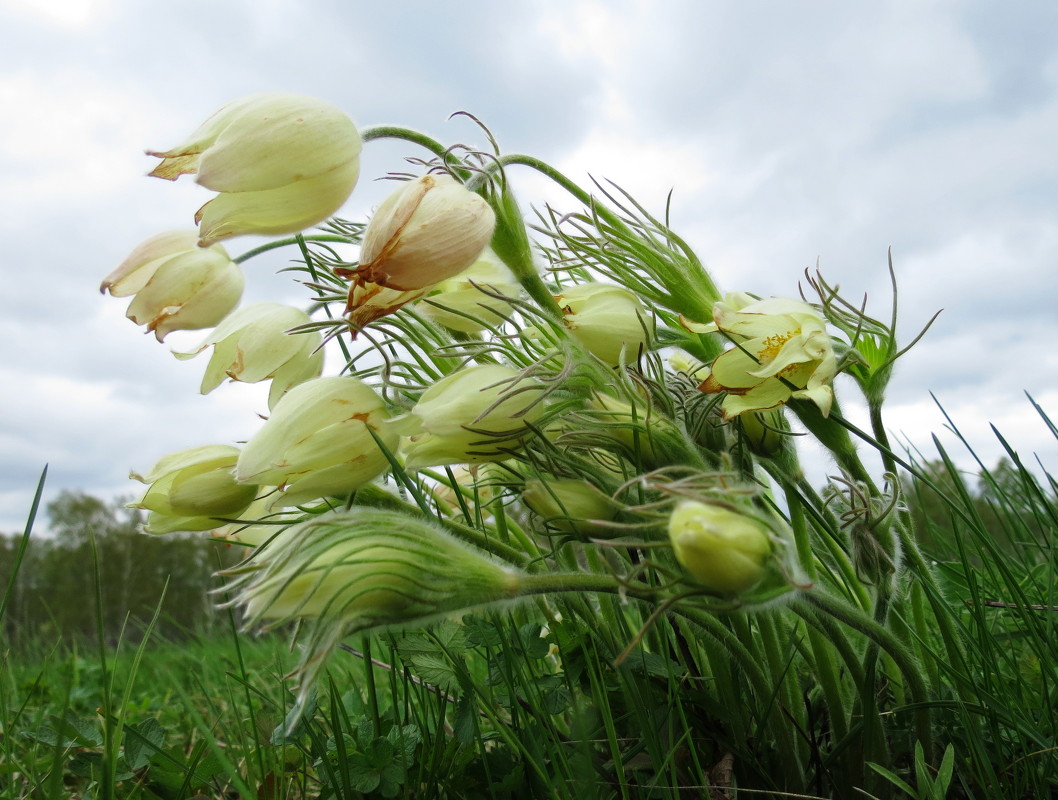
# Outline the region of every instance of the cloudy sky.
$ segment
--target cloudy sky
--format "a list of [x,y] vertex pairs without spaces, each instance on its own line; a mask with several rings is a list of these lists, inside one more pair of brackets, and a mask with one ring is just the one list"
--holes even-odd
[[[51,464],[47,499],[66,487],[108,498],[137,491],[125,476],[173,450],[248,437],[265,408],[260,387],[228,386],[205,398],[196,394],[205,360],[177,362],[168,350],[199,341],[197,333],[159,345],[124,318],[126,302],[98,295],[99,281],[140,241],[161,230],[186,226],[209,193],[192,183],[150,180],[144,150],[169,148],[228,100],[267,89],[325,97],[363,124],[402,123],[450,142],[484,143],[475,128],[448,115],[466,109],[488,123],[504,150],[536,154],[577,179],[611,178],[658,212],[673,188],[673,226],[695,247],[724,289],[793,296],[803,269],[819,264],[825,275],[884,314],[887,301],[886,251],[891,245],[901,285],[901,314],[906,336],[944,307],[928,338],[902,361],[891,389],[889,421],[894,433],[926,449],[945,421],[929,396],[934,393],[988,464],[1002,452],[987,428],[993,421],[1023,454],[1058,469],[1058,448],[1023,395],[1026,390],[1058,418],[1058,5],[1051,0],[897,0],[868,3],[689,0],[545,0],[365,3],[360,0],[175,0],[162,6],[130,0],[0,0],[0,278],[0,531],[20,531],[40,468]],[[342,213],[364,216],[386,192],[373,178],[400,167],[408,147],[373,143],[365,150],[361,183]],[[286,258],[250,261],[248,300],[302,300],[290,278],[273,275]],[[522,181],[523,206],[564,199],[531,180]],[[229,243],[234,255],[259,242],[243,238]]]

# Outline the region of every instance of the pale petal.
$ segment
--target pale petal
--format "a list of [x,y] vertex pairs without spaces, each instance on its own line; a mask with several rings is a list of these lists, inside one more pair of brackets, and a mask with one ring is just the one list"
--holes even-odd
[[723,416],[725,420],[730,420],[739,415],[748,411],[762,411],[778,407],[787,402],[791,396],[791,391],[780,381],[776,379],[769,379],[742,393],[729,393],[725,398],[722,405]]
[[297,95],[273,95],[263,102],[244,108],[233,117],[211,146],[203,152],[197,166],[196,182],[214,191],[238,193],[270,190],[321,175],[358,159],[362,147],[360,136],[351,119],[337,108],[321,100]]
[[195,216],[200,225],[200,245],[208,245],[230,237],[249,233],[274,235],[298,232],[325,220],[337,211],[351,194],[359,175],[359,160],[357,159],[327,173],[277,188],[259,191],[220,194],[202,207]]

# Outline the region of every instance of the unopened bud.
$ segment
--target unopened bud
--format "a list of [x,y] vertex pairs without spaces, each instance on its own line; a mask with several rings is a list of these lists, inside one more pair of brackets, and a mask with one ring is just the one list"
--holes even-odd
[[428,174],[416,180],[407,182],[390,195],[379,207],[364,232],[359,265],[355,270],[336,271],[348,277],[355,276],[357,282],[365,282],[403,291],[422,289],[456,276],[470,266],[481,254],[490,241],[495,225],[495,215],[485,200],[448,175]]
[[349,631],[394,624],[415,622],[441,614],[514,597],[517,589],[517,571],[458,541],[428,522],[399,512],[359,506],[347,512],[327,514],[283,530],[247,564],[254,570],[241,590],[237,601],[245,605],[249,622],[310,617],[339,623]]
[[495,295],[517,297],[520,288],[510,271],[490,250],[486,250],[470,267],[455,277],[438,284],[417,308],[423,315],[451,330],[471,334],[502,323],[512,312],[511,305]]
[[544,387],[537,381],[521,377],[519,370],[496,364],[487,364],[466,368],[448,376],[426,390],[410,413],[398,423],[399,431],[409,437],[403,449],[408,469],[452,464],[501,461],[511,457],[511,449],[518,447],[528,424],[539,418],[543,411],[540,401]]
[[617,509],[609,497],[586,480],[577,479],[534,478],[526,481],[521,499],[534,513],[538,515],[549,529],[564,533],[590,534],[599,530],[616,516]]
[[638,358],[640,349],[649,345],[649,319],[640,301],[634,293],[622,287],[600,283],[585,283],[563,289],[562,294],[555,297],[563,311],[566,325],[576,338],[594,355],[611,366],[616,366],[622,361],[633,362]]
[[759,583],[766,573],[768,560],[772,552],[772,542],[767,528],[749,515],[737,512],[717,505],[688,500],[679,503],[669,518],[669,535],[677,559],[695,580],[708,588],[719,592],[736,594],[747,591]]

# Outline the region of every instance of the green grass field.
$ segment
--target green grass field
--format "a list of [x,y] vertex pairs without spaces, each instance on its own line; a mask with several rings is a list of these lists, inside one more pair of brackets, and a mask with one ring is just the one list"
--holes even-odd
[[[686,615],[644,628],[652,608],[611,595],[556,598],[442,622],[426,629],[352,638],[331,658],[305,713],[295,717],[288,673],[297,662],[282,634],[245,637],[223,613],[210,635],[163,635],[164,599],[153,619],[128,624],[120,643],[20,635],[4,644],[0,697],[0,798],[599,797],[964,797],[1043,798],[1058,792],[1058,636],[1055,486],[1009,460],[970,483],[943,454],[905,481],[905,497],[923,550],[939,578],[935,585],[915,581],[893,601],[892,635],[912,644],[910,656],[859,618],[842,631],[807,604],[791,604],[748,615]],[[922,747],[944,756],[931,761]]]

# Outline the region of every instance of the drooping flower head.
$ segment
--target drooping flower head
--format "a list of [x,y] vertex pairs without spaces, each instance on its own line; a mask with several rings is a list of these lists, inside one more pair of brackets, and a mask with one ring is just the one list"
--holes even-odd
[[143,325],[161,341],[173,330],[196,330],[217,325],[236,307],[242,295],[245,283],[243,273],[220,244],[204,248],[198,246],[198,234],[192,230],[178,230],[157,234],[137,246],[123,262],[103,280],[100,289],[116,297],[134,296],[125,315],[138,325]]
[[688,328],[697,332],[722,332],[736,344],[716,358],[700,388],[705,393],[727,392],[722,407],[725,419],[731,419],[746,412],[767,410],[783,405],[791,398],[806,399],[816,404],[826,417],[833,402],[832,382],[837,372],[837,361],[823,317],[808,303],[790,299],[774,298],[758,301],[742,294],[729,296],[714,306],[714,323],[705,325],[684,322]]
[[279,486],[281,490],[272,505],[297,505],[330,495],[347,494],[380,475],[389,467],[389,460],[377,442],[392,450],[396,449],[398,438],[385,423],[389,416],[384,401],[371,387],[354,378],[342,376],[317,378],[297,385],[280,398],[263,428],[250,439],[239,458],[235,470],[236,479],[241,482]]
[[232,474],[239,455],[238,448],[225,445],[208,445],[180,451],[166,456],[144,475],[133,472],[130,477],[150,485],[143,497],[128,506],[150,511],[145,531],[158,534],[179,531],[198,531],[214,529],[224,524],[218,518],[237,518],[254,500],[259,488],[255,485],[237,484]]
[[564,322],[573,335],[594,355],[611,366],[617,366],[623,358],[626,362],[633,362],[638,358],[640,348],[647,347],[650,341],[648,316],[638,297],[626,288],[605,283],[589,282],[565,288],[555,298],[564,313]]
[[495,225],[495,214],[482,198],[448,175],[429,174],[403,184],[385,199],[374,214],[364,232],[358,267],[335,269],[336,274],[352,279],[346,311],[355,325],[362,326],[424,296],[432,286],[459,275],[479,258],[491,239]]
[[514,298],[518,296],[520,287],[510,270],[503,264],[491,249],[487,249],[468,268],[454,277],[437,284],[416,308],[423,315],[451,330],[469,334],[473,334],[502,323],[512,312],[512,305],[496,295]]
[[406,438],[403,448],[408,469],[464,463],[478,463],[507,460],[528,431],[527,425],[539,419],[543,412],[541,402],[544,386],[534,379],[522,377],[518,370],[498,364],[484,364],[465,368],[443,378],[424,392],[410,413],[393,424]]
[[207,395],[226,378],[249,383],[272,379],[269,397],[269,407],[273,408],[283,394],[293,386],[321,375],[323,366],[322,337],[317,333],[288,333],[290,329],[309,322],[309,318],[302,310],[276,303],[256,303],[240,309],[229,316],[196,348],[188,352],[173,352],[180,359],[192,358],[210,346],[214,348],[203,378],[200,391]]
[[220,193],[195,213],[202,246],[242,234],[281,234],[299,232],[332,216],[350,195],[359,177],[361,138],[354,124],[344,112],[323,100],[293,94],[261,93],[237,100],[220,109],[180,145],[165,151],[147,153],[163,160],[149,175],[172,180],[184,174],[196,174],[196,183]]

